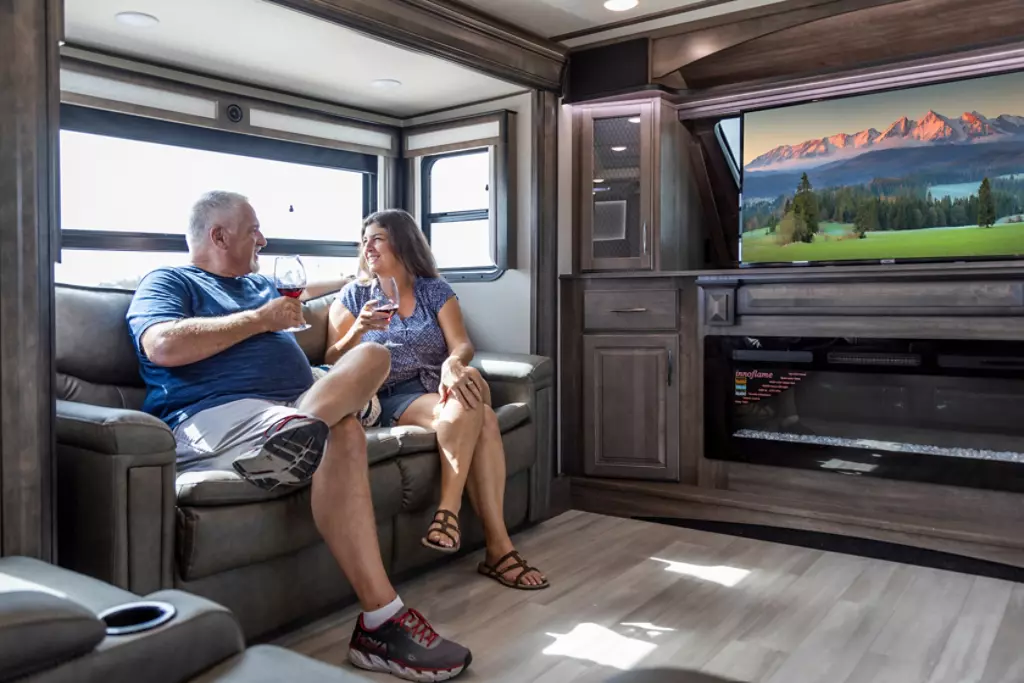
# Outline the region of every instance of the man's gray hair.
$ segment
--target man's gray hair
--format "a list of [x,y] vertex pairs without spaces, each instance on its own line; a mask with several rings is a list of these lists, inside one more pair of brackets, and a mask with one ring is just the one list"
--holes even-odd
[[225,211],[234,211],[244,204],[248,203],[248,198],[238,193],[225,191],[212,191],[206,193],[193,205],[187,235],[187,240],[190,246],[200,244],[204,241],[211,226]]

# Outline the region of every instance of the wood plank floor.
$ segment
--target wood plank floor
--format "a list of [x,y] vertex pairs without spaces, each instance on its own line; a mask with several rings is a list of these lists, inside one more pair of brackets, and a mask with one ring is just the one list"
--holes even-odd
[[[642,522],[571,511],[518,536],[515,542],[528,560],[543,569],[554,585],[543,592],[512,591],[475,573],[478,553],[400,586],[404,601],[424,612],[440,632],[471,647],[475,662],[460,681],[591,683],[607,680],[627,670],[673,667],[754,683],[1016,683],[1024,680],[1024,586],[1008,582]],[[356,608],[292,633],[279,644],[333,664],[343,665]]]

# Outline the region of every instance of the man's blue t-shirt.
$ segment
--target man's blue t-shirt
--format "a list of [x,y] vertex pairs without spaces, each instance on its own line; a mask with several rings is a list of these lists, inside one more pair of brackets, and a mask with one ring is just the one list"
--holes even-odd
[[219,317],[257,308],[280,296],[268,277],[256,274],[236,278],[217,276],[194,266],[177,268],[161,268],[147,275],[139,285],[128,312],[127,319],[141,367],[141,374],[148,390],[143,410],[163,420],[173,428],[183,420],[201,411],[241,399],[254,398],[285,402],[294,401],[313,384],[313,377],[309,361],[291,333],[282,332],[258,334],[205,360],[185,366],[166,368],[155,365],[146,356],[140,346],[141,337],[148,328],[159,323],[199,317]]

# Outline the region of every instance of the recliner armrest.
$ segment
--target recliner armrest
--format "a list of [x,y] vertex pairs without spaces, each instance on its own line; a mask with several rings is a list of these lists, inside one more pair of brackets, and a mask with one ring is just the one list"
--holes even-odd
[[[97,406],[89,404],[58,400],[57,405],[57,416],[56,433],[58,443],[106,455],[131,454],[135,456],[160,455],[158,460],[139,464],[163,465],[174,462],[175,441],[172,432],[164,422],[148,414],[138,411]],[[167,460],[168,452],[173,455]]]
[[62,566],[136,593],[146,593],[172,585],[176,458],[174,437],[166,424],[143,412],[65,401],[57,401],[57,493],[60,504],[57,509],[59,558]]
[[551,385],[553,370],[553,364],[548,357],[525,354],[501,353],[490,353],[482,352],[476,354],[471,365],[479,370],[486,381],[523,382],[533,382],[539,389]]
[[0,589],[0,680],[12,680],[56,666],[92,651],[105,637],[104,624],[91,612],[81,605],[53,593],[36,590],[26,583],[29,589],[21,588],[16,584],[13,590]]

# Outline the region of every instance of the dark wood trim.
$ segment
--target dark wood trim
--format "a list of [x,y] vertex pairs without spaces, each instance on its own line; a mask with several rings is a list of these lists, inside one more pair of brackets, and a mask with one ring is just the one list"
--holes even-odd
[[533,353],[557,359],[558,351],[558,182],[558,103],[556,94],[538,91],[533,94],[532,128],[534,132],[531,178],[532,182],[531,193],[534,203],[531,220],[531,239],[532,253],[531,274],[533,310],[532,333],[532,345]]
[[55,108],[59,98],[57,75],[60,1],[10,0],[3,5],[0,38],[0,89],[5,95],[0,101],[0,334],[0,548],[0,554],[30,556],[52,561],[54,554],[53,456],[54,452],[53,281],[53,247],[57,239],[56,193],[57,131],[53,125]]
[[[642,36],[653,40],[672,36],[682,33],[694,33],[752,19],[768,18],[774,15],[838,2],[835,0],[783,0],[772,4],[719,14],[694,21],[682,21],[676,24],[645,31],[641,30],[628,36],[599,39],[569,48],[571,53],[580,50],[609,44]],[[590,36],[596,36],[630,26],[641,26],[649,22],[669,17],[682,15],[721,4],[725,4],[734,0],[704,0],[673,9],[665,10],[610,24],[605,24],[594,28],[553,36],[549,39],[556,42],[566,42]],[[869,2],[899,2],[903,0],[865,0]]]
[[[808,16],[806,20],[735,42],[703,57],[697,53],[677,70],[688,88],[696,89],[735,83],[751,83],[764,79],[840,73],[852,67],[893,62],[938,54],[953,54],[959,51],[1019,41],[1024,30],[1024,17],[1019,0],[976,0],[970,4],[959,0],[903,0],[825,16]],[[763,22],[749,22],[751,31],[764,31]],[[852,5],[859,0],[839,0]]]
[[[558,425],[558,405],[560,369],[558,324],[559,320],[558,263],[558,98],[554,92],[535,91],[532,97],[532,123],[531,216],[531,348],[533,353],[550,358],[555,365],[553,373],[554,383],[550,405],[549,425]],[[559,451],[558,431],[555,427],[550,433],[549,452],[556,455]],[[552,477],[558,474],[558,456],[554,457]]]
[[653,39],[651,45],[651,59],[652,81],[676,87],[685,87],[685,82],[670,77],[688,65],[717,54],[729,48],[775,32],[814,21],[876,6],[898,3],[904,0],[830,0],[826,2],[779,3],[767,6],[758,14],[751,16],[726,15],[721,18],[729,20],[709,26],[679,26],[673,34]]
[[528,87],[554,91],[560,90],[567,49],[553,42],[525,32],[451,0],[270,0],[276,3],[362,32],[379,39],[457,63],[472,69]]
[[883,66],[876,66],[813,77],[769,80],[740,86],[713,88],[687,95],[682,94],[674,99],[680,118],[686,120],[738,114],[745,110],[779,106],[817,100],[941,82],[953,79],[1000,74],[1024,69],[1024,43],[1015,44],[905,61]]

